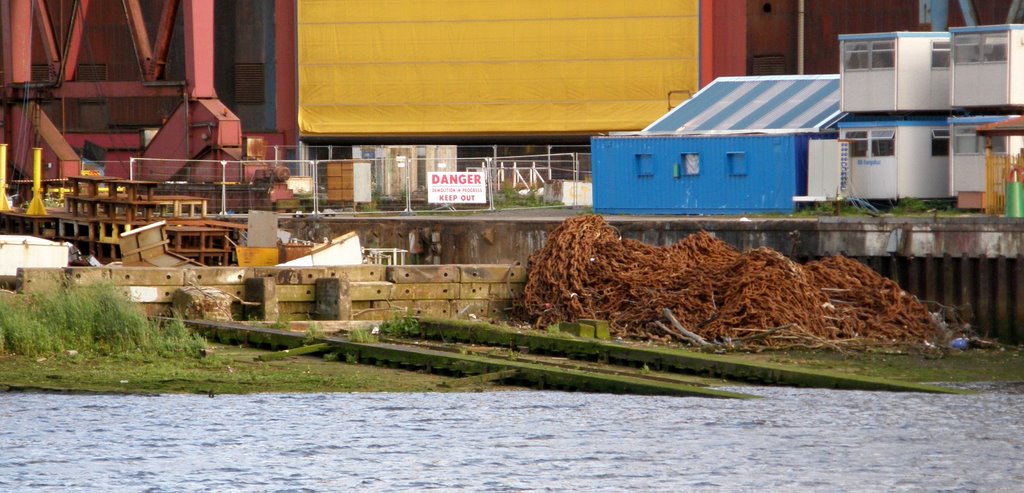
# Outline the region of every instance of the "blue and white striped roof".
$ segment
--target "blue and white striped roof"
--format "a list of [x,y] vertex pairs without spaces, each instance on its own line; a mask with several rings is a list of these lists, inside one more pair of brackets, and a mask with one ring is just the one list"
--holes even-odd
[[839,120],[844,115],[840,110],[840,77],[836,75],[769,76],[747,77],[720,77],[643,130],[644,133],[704,134],[799,133],[818,132]]

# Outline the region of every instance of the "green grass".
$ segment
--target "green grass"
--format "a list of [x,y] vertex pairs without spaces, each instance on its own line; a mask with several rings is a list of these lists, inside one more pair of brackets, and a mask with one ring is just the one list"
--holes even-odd
[[[363,365],[343,364],[337,357],[298,356],[271,362],[255,361],[255,357],[267,351],[234,346],[211,345],[206,358],[118,356],[58,355],[46,358],[10,355],[0,355],[0,399],[5,390],[118,393],[133,394],[209,394],[344,392],[413,392],[446,391],[442,384],[451,378],[436,375]],[[472,390],[495,389],[490,386],[482,385]]]
[[418,337],[420,333],[419,321],[411,317],[395,317],[380,324],[379,329],[381,334],[390,337]]
[[736,354],[742,358],[757,361],[797,366],[810,369],[835,371],[870,377],[878,377],[910,382],[943,382],[1024,381],[1024,350],[1020,347],[1004,346],[999,349],[956,351],[934,354],[904,351],[849,353],[804,350],[772,351],[750,354]]
[[379,341],[377,335],[373,334],[367,329],[354,329],[349,332],[349,341],[356,343],[375,343]]
[[[902,198],[895,202],[875,204],[873,209],[869,208],[862,202],[856,202],[847,200],[840,203],[838,215],[851,217],[884,216],[907,216],[911,217],[936,216],[946,217],[975,214],[980,212],[957,209],[953,200],[937,200],[910,198]],[[793,217],[808,217],[831,216],[837,215],[837,207],[835,202],[820,202],[804,206],[792,214]]]
[[519,191],[513,188],[503,188],[498,191],[494,198],[495,206],[503,208],[522,207],[541,207],[546,205],[543,199],[543,196],[539,195],[532,191],[525,195],[520,195]]
[[106,356],[114,355],[169,356],[191,355],[198,358],[199,350],[206,344],[203,339],[188,332],[180,322],[173,322],[161,327],[147,318],[143,311],[113,285],[100,283],[87,286],[73,286],[46,293],[23,295],[7,295],[0,297],[0,353],[4,353],[35,357],[44,357],[71,350],[84,354]]

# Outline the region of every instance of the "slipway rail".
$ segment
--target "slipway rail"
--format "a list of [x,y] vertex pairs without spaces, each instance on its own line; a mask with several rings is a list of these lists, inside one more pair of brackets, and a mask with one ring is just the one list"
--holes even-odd
[[656,379],[648,379],[641,375],[632,376],[593,372],[533,362],[524,362],[443,351],[390,342],[382,343],[356,343],[341,338],[319,337],[312,340],[302,333],[255,327],[240,323],[185,320],[186,326],[212,340],[227,344],[241,344],[276,351],[270,358],[331,353],[342,355],[341,361],[351,360],[362,364],[383,365],[416,371],[429,371],[434,373],[486,381],[502,381],[509,384],[519,384],[545,389],[643,395],[685,396],[746,399],[754,396],[739,393],[687,385]]
[[[938,386],[747,361],[725,355],[710,354],[678,349],[642,347],[565,335],[560,336],[520,332],[484,323],[420,318],[418,335],[425,340],[443,341],[448,348],[419,343],[413,339],[371,343],[356,343],[341,337],[309,337],[302,333],[257,327],[241,323],[185,320],[186,326],[212,340],[227,344],[243,344],[276,352],[259,357],[264,360],[295,356],[334,353],[343,361],[429,372],[461,378],[466,382],[498,382],[547,389],[627,394],[732,398],[751,398],[755,396],[710,388],[677,380],[668,375],[677,374],[722,379],[753,384],[853,390],[916,392],[946,394],[969,394],[973,392]],[[459,351],[451,344],[471,344],[507,349],[508,353],[498,357]],[[546,357],[568,358],[555,363]],[[586,362],[573,365],[569,360]]]
[[666,348],[639,347],[601,340],[518,332],[485,323],[420,318],[420,336],[427,339],[508,347],[528,347],[532,353],[562,356],[574,359],[591,360],[629,366],[646,366],[653,370],[721,378],[755,384],[854,390],[895,391],[949,394],[969,394],[973,392],[937,386],[793,367],[775,364],[750,362],[729,356]]

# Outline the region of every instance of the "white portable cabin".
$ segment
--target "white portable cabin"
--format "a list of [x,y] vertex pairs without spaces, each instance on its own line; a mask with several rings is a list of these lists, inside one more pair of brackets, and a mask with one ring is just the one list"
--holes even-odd
[[[951,139],[952,151],[950,158],[950,195],[957,198],[957,207],[965,209],[979,209],[984,207],[984,193],[986,189],[986,159],[985,138],[976,135],[976,129],[980,126],[1003,121],[1016,117],[1015,115],[953,117],[949,119],[949,131]],[[993,155],[1003,155],[1019,153],[1024,148],[1024,136],[994,136],[991,142]]]
[[1024,106],[1024,24],[1003,25],[951,28],[953,49],[951,102],[952,106],[961,108],[986,107]]
[[949,196],[949,128],[946,117],[914,120],[880,118],[876,120],[839,122],[840,139],[849,142],[849,180],[846,196],[866,199],[933,198],[944,198]]
[[841,55],[841,111],[848,112],[948,111],[950,107],[950,34],[945,32],[893,32],[887,33],[839,35]]

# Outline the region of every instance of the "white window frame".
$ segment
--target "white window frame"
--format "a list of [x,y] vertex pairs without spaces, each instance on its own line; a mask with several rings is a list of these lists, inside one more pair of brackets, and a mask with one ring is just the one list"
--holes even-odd
[[[877,157],[888,157],[895,156],[896,149],[895,140],[895,129],[872,129],[870,130],[849,130],[844,133],[843,139],[850,141],[850,157],[857,157],[868,158]],[[891,143],[892,153],[880,153],[883,143]]]
[[[953,151],[954,155],[983,155],[985,152],[985,137],[977,135],[975,126],[963,125],[956,125],[951,137],[953,144]],[[1007,155],[1007,137],[1001,136],[992,137],[992,155]]]
[[931,46],[931,69],[949,69],[951,60],[951,41],[932,41]]
[[880,70],[889,70],[895,68],[896,60],[896,42],[893,38],[885,40],[848,40],[843,42],[843,68],[847,71]]
[[961,34],[954,37],[953,51],[954,63],[962,64],[1007,63],[1008,59],[1009,37],[1007,32],[994,32],[992,33],[977,33]]
[[[932,129],[931,135],[932,139],[931,146],[931,156],[936,157],[944,157],[949,156],[951,152],[950,147],[951,138],[950,131],[947,127],[946,129]],[[940,143],[939,141],[943,141],[944,144],[945,154],[935,154],[936,145]]]

